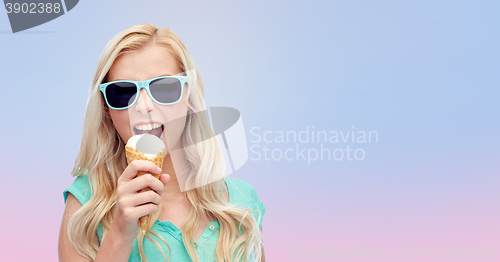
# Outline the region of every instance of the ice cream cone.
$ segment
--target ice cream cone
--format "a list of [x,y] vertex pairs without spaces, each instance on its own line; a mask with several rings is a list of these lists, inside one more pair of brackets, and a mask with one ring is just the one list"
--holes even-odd
[[[161,169],[163,164],[165,153],[165,149],[163,149],[161,153],[157,154],[151,158],[149,158],[144,154],[140,152],[136,149],[130,146],[126,145],[125,147],[126,151],[126,156],[128,165],[135,160],[145,160],[150,161],[156,164]],[[152,215],[153,214],[149,214],[144,216],[139,219],[140,223],[141,231],[144,232],[147,228],[148,223]],[[137,177],[144,175],[150,172],[137,171]],[[160,180],[160,174],[150,174]],[[151,189],[149,187],[141,190],[140,192],[150,191]]]

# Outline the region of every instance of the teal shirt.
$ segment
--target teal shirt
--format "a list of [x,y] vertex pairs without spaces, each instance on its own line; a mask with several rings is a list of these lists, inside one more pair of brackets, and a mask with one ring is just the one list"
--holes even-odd
[[[224,179],[228,189],[230,203],[243,208],[249,208],[260,213],[260,218],[258,213],[251,213],[259,224],[260,229],[262,225],[262,219],[266,211],[265,205],[261,202],[254,187],[247,182],[233,177],[225,177]],[[182,231],[169,221],[163,221],[157,220],[151,229],[164,238],[170,246],[172,254],[171,261],[191,261],[182,240]],[[218,230],[220,226],[218,221],[211,221],[207,226],[199,239],[195,241],[196,250],[201,261],[215,261],[215,249],[219,236]],[[64,190],[63,195],[65,204],[69,192],[83,205],[89,201],[91,196],[91,192],[87,174],[76,178],[70,187]],[[144,238],[144,250],[147,258],[150,262],[157,261],[165,261],[161,252],[149,239]],[[141,262],[138,248],[137,239],[135,237],[130,256],[129,262]],[[162,248],[168,261],[169,251],[165,243],[155,236],[151,234],[150,235]],[[96,232],[100,243],[102,242],[102,226],[100,222]]]

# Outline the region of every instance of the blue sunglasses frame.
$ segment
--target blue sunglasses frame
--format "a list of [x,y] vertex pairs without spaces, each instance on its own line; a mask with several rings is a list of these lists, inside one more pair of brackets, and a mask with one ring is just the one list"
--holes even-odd
[[[163,76],[144,81],[136,81],[122,80],[104,83],[99,85],[99,89],[103,94],[106,102],[109,108],[116,110],[124,110],[129,108],[136,103],[138,99],[140,91],[143,87],[147,90],[148,94],[153,101],[158,104],[163,105],[170,105],[178,103],[182,99],[183,95],[184,85],[187,81],[187,76]],[[163,103],[156,100],[151,94],[149,86],[152,81],[159,80],[165,78],[174,78],[179,80],[181,84],[181,94],[178,100],[174,102],[168,103]],[[133,83],[137,88],[136,96],[133,102],[126,107],[121,108],[117,108],[110,105],[107,98],[106,91],[106,87],[111,84],[118,83],[122,82]]]

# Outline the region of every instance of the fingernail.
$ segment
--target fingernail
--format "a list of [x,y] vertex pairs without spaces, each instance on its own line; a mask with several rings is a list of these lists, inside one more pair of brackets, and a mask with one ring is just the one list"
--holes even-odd
[[158,167],[157,166],[157,171],[161,173],[162,169]]

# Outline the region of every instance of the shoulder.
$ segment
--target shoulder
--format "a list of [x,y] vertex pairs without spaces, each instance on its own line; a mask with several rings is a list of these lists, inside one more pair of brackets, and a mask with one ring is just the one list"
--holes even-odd
[[83,205],[90,200],[91,195],[91,191],[87,174],[83,174],[85,175],[77,176],[71,185],[63,191],[63,196],[65,204],[67,200],[68,193],[70,193]]
[[225,178],[227,186],[231,189],[234,196],[238,198],[243,197],[249,197],[247,196],[257,197],[257,190],[251,185],[247,181],[232,177],[227,177]]
[[[228,189],[229,193],[230,203],[238,206],[244,208],[249,208],[254,211],[258,211],[259,214],[255,213],[253,214],[261,227],[263,217],[266,211],[266,207],[259,197],[257,192],[255,188],[249,183],[243,180],[227,176],[225,179]],[[260,221],[258,220],[260,216]]]

